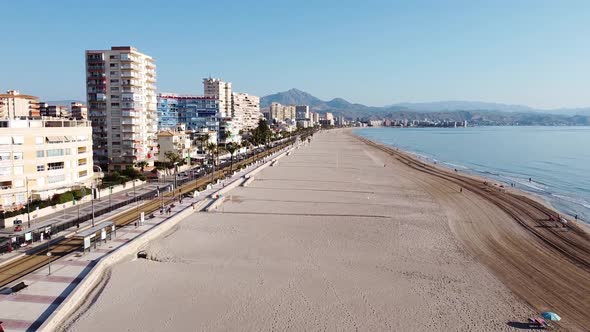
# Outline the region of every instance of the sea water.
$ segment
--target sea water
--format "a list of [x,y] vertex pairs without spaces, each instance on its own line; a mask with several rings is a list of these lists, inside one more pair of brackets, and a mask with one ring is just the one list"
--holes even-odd
[[513,183],[518,188],[541,196],[559,210],[572,216],[576,215],[586,223],[590,223],[590,127],[516,127],[425,128],[361,128],[354,131],[360,136],[408,151],[429,162],[437,162],[441,165],[494,179],[509,185]]

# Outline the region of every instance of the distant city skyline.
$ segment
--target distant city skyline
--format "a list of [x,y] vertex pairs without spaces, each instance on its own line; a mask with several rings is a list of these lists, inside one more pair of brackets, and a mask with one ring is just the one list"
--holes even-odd
[[297,88],[325,100],[340,97],[354,103],[376,106],[405,102],[464,100],[526,105],[535,108],[590,107],[590,45],[583,42],[590,33],[590,1],[499,1],[480,3],[465,0],[441,1],[366,1],[361,8],[356,2],[331,0],[316,2],[278,3],[274,1],[162,2],[128,1],[124,2],[108,0],[98,3],[27,1],[11,3],[9,15],[3,16],[0,26],[4,32],[4,46],[0,56],[0,90],[16,89],[44,100],[76,99],[85,101],[84,50],[101,49],[116,45],[136,47],[155,58],[158,72],[157,91],[196,94],[200,93],[202,77],[218,77],[234,83],[236,90],[262,96]]

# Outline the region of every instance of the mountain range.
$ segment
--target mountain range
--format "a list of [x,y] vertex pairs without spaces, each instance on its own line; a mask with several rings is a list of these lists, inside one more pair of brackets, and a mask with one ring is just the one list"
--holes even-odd
[[590,108],[567,108],[544,110],[546,109],[537,109],[522,105],[512,105],[506,104],[471,101],[447,101],[416,103],[400,103],[379,107],[368,106],[361,104],[351,103],[342,98],[337,98],[327,101],[322,100],[306,92],[296,89],[290,89],[290,90],[269,95],[261,98],[261,108],[269,107],[271,103],[276,102],[286,105],[292,104],[299,105],[309,105],[312,110],[320,112],[331,112],[337,115],[342,115],[349,118],[378,118],[388,114],[404,112],[405,113],[411,112],[424,113],[449,113],[463,111],[479,113],[494,112],[527,114],[528,113],[555,115],[572,117],[576,115],[583,116],[590,116]]

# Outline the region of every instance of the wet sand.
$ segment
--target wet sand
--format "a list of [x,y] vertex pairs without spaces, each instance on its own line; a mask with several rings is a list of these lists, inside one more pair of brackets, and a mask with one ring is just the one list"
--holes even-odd
[[[528,271],[527,258],[548,255],[549,265],[559,258],[504,210],[474,190],[460,192],[457,184],[408,166],[407,161],[361,142],[344,129],[315,135],[311,145],[302,147],[258,174],[249,187],[236,189],[227,195],[231,198],[215,213],[200,213],[184,220],[176,231],[152,243],[148,250],[155,261],[135,260],[115,266],[103,291],[86,312],[68,328],[75,331],[127,330],[133,331],[188,330],[385,330],[408,331],[441,330],[484,331],[510,330],[540,308],[539,299],[530,300],[516,285],[541,288],[530,295],[538,295],[546,285],[535,280],[551,277],[558,269]],[[574,274],[571,281],[584,285],[584,269],[566,259],[557,265]],[[560,312],[568,329],[580,329],[581,317]],[[578,296],[588,294],[586,289],[576,292]],[[585,297],[577,299],[583,308]],[[550,292],[543,301],[552,301]],[[525,264],[521,270],[514,264]]]

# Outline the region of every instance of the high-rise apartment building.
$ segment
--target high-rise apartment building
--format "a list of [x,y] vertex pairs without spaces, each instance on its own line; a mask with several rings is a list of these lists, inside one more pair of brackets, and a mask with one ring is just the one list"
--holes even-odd
[[72,102],[70,108],[71,106],[71,117],[77,120],[87,120],[88,118],[87,109],[86,105],[82,104],[83,103]]
[[208,77],[203,79],[204,95],[206,97],[211,97],[219,100],[219,105],[220,117],[223,118],[232,117],[232,90],[231,83],[222,81],[220,79]]
[[242,130],[248,131],[256,128],[262,115],[260,111],[260,98],[246,93],[232,93],[232,106],[233,104],[232,120],[238,124]]
[[20,117],[40,117],[39,105],[39,101],[37,97],[29,95],[20,94],[20,92],[16,90],[8,90],[6,94],[0,94],[0,118],[6,119]]
[[288,119],[294,120],[296,117],[296,105],[282,105],[279,103],[273,102],[270,107],[269,116],[269,120],[284,121]]
[[109,50],[86,50],[87,101],[89,116],[93,126],[94,157],[95,163],[115,170],[134,165],[140,161],[154,162],[157,151],[156,140],[157,124],[156,79],[156,68],[154,60],[149,56],[139,52],[135,48],[127,46],[113,47]]
[[50,119],[24,119],[17,117],[9,119],[0,119],[0,209],[5,211],[21,209],[27,201],[49,199],[56,193],[64,192],[78,186],[90,187],[94,178],[92,156],[92,128],[89,121],[78,121],[58,118]]

